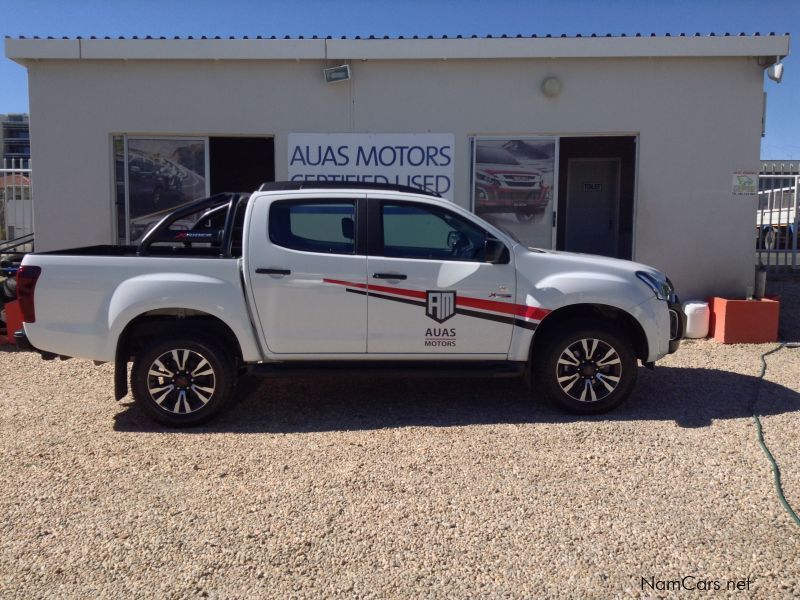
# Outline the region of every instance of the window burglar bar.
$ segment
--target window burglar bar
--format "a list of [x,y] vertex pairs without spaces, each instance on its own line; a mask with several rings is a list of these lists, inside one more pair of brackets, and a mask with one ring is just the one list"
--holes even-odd
[[762,264],[772,273],[795,271],[798,269],[797,255],[798,245],[798,189],[799,175],[760,174],[759,181],[758,202],[756,220],[756,236],[757,264]]
[[[15,158],[9,159],[5,158],[0,171],[0,247],[11,246],[14,241],[33,235],[33,211],[32,206],[31,167],[30,160]],[[18,252],[31,251],[33,245],[31,241],[13,249]]]

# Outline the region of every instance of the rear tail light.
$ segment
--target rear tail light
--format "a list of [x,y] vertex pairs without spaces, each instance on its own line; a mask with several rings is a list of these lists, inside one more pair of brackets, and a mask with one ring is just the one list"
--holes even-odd
[[36,284],[42,270],[39,266],[21,266],[17,273],[17,299],[23,318],[23,322],[30,323],[35,323],[34,293]]

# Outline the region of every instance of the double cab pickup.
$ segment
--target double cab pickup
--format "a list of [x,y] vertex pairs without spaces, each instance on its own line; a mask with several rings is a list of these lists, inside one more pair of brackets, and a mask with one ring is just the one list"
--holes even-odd
[[253,194],[221,194],[191,203],[168,214],[134,246],[95,246],[26,255],[18,274],[18,296],[25,326],[16,334],[18,345],[40,352],[44,358],[75,357],[115,363],[115,396],[119,399],[129,391],[150,417],[169,426],[192,426],[210,419],[232,402],[240,373],[306,376],[318,372],[374,376],[390,371],[397,376],[434,375],[522,377],[561,408],[578,413],[602,413],[622,403],[634,389],[639,363],[649,366],[677,348],[684,324],[672,285],[665,275],[652,267],[623,260],[530,248],[510,234],[449,201],[411,188],[358,184],[302,183],[267,183]]

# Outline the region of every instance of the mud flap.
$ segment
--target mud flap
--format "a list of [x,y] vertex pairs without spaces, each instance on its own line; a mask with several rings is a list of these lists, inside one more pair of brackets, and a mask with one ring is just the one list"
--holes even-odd
[[115,359],[114,380],[114,391],[115,399],[119,401],[125,397],[128,393],[127,368],[127,357],[121,355],[121,353],[118,348]]

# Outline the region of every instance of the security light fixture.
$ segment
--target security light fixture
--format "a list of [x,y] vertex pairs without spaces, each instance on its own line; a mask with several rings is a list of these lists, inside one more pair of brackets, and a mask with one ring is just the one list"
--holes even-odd
[[767,75],[769,78],[777,83],[780,83],[782,79],[784,67],[783,63],[777,62],[768,68]]
[[351,76],[350,66],[346,64],[340,66],[322,69],[326,83],[333,83],[350,80]]

